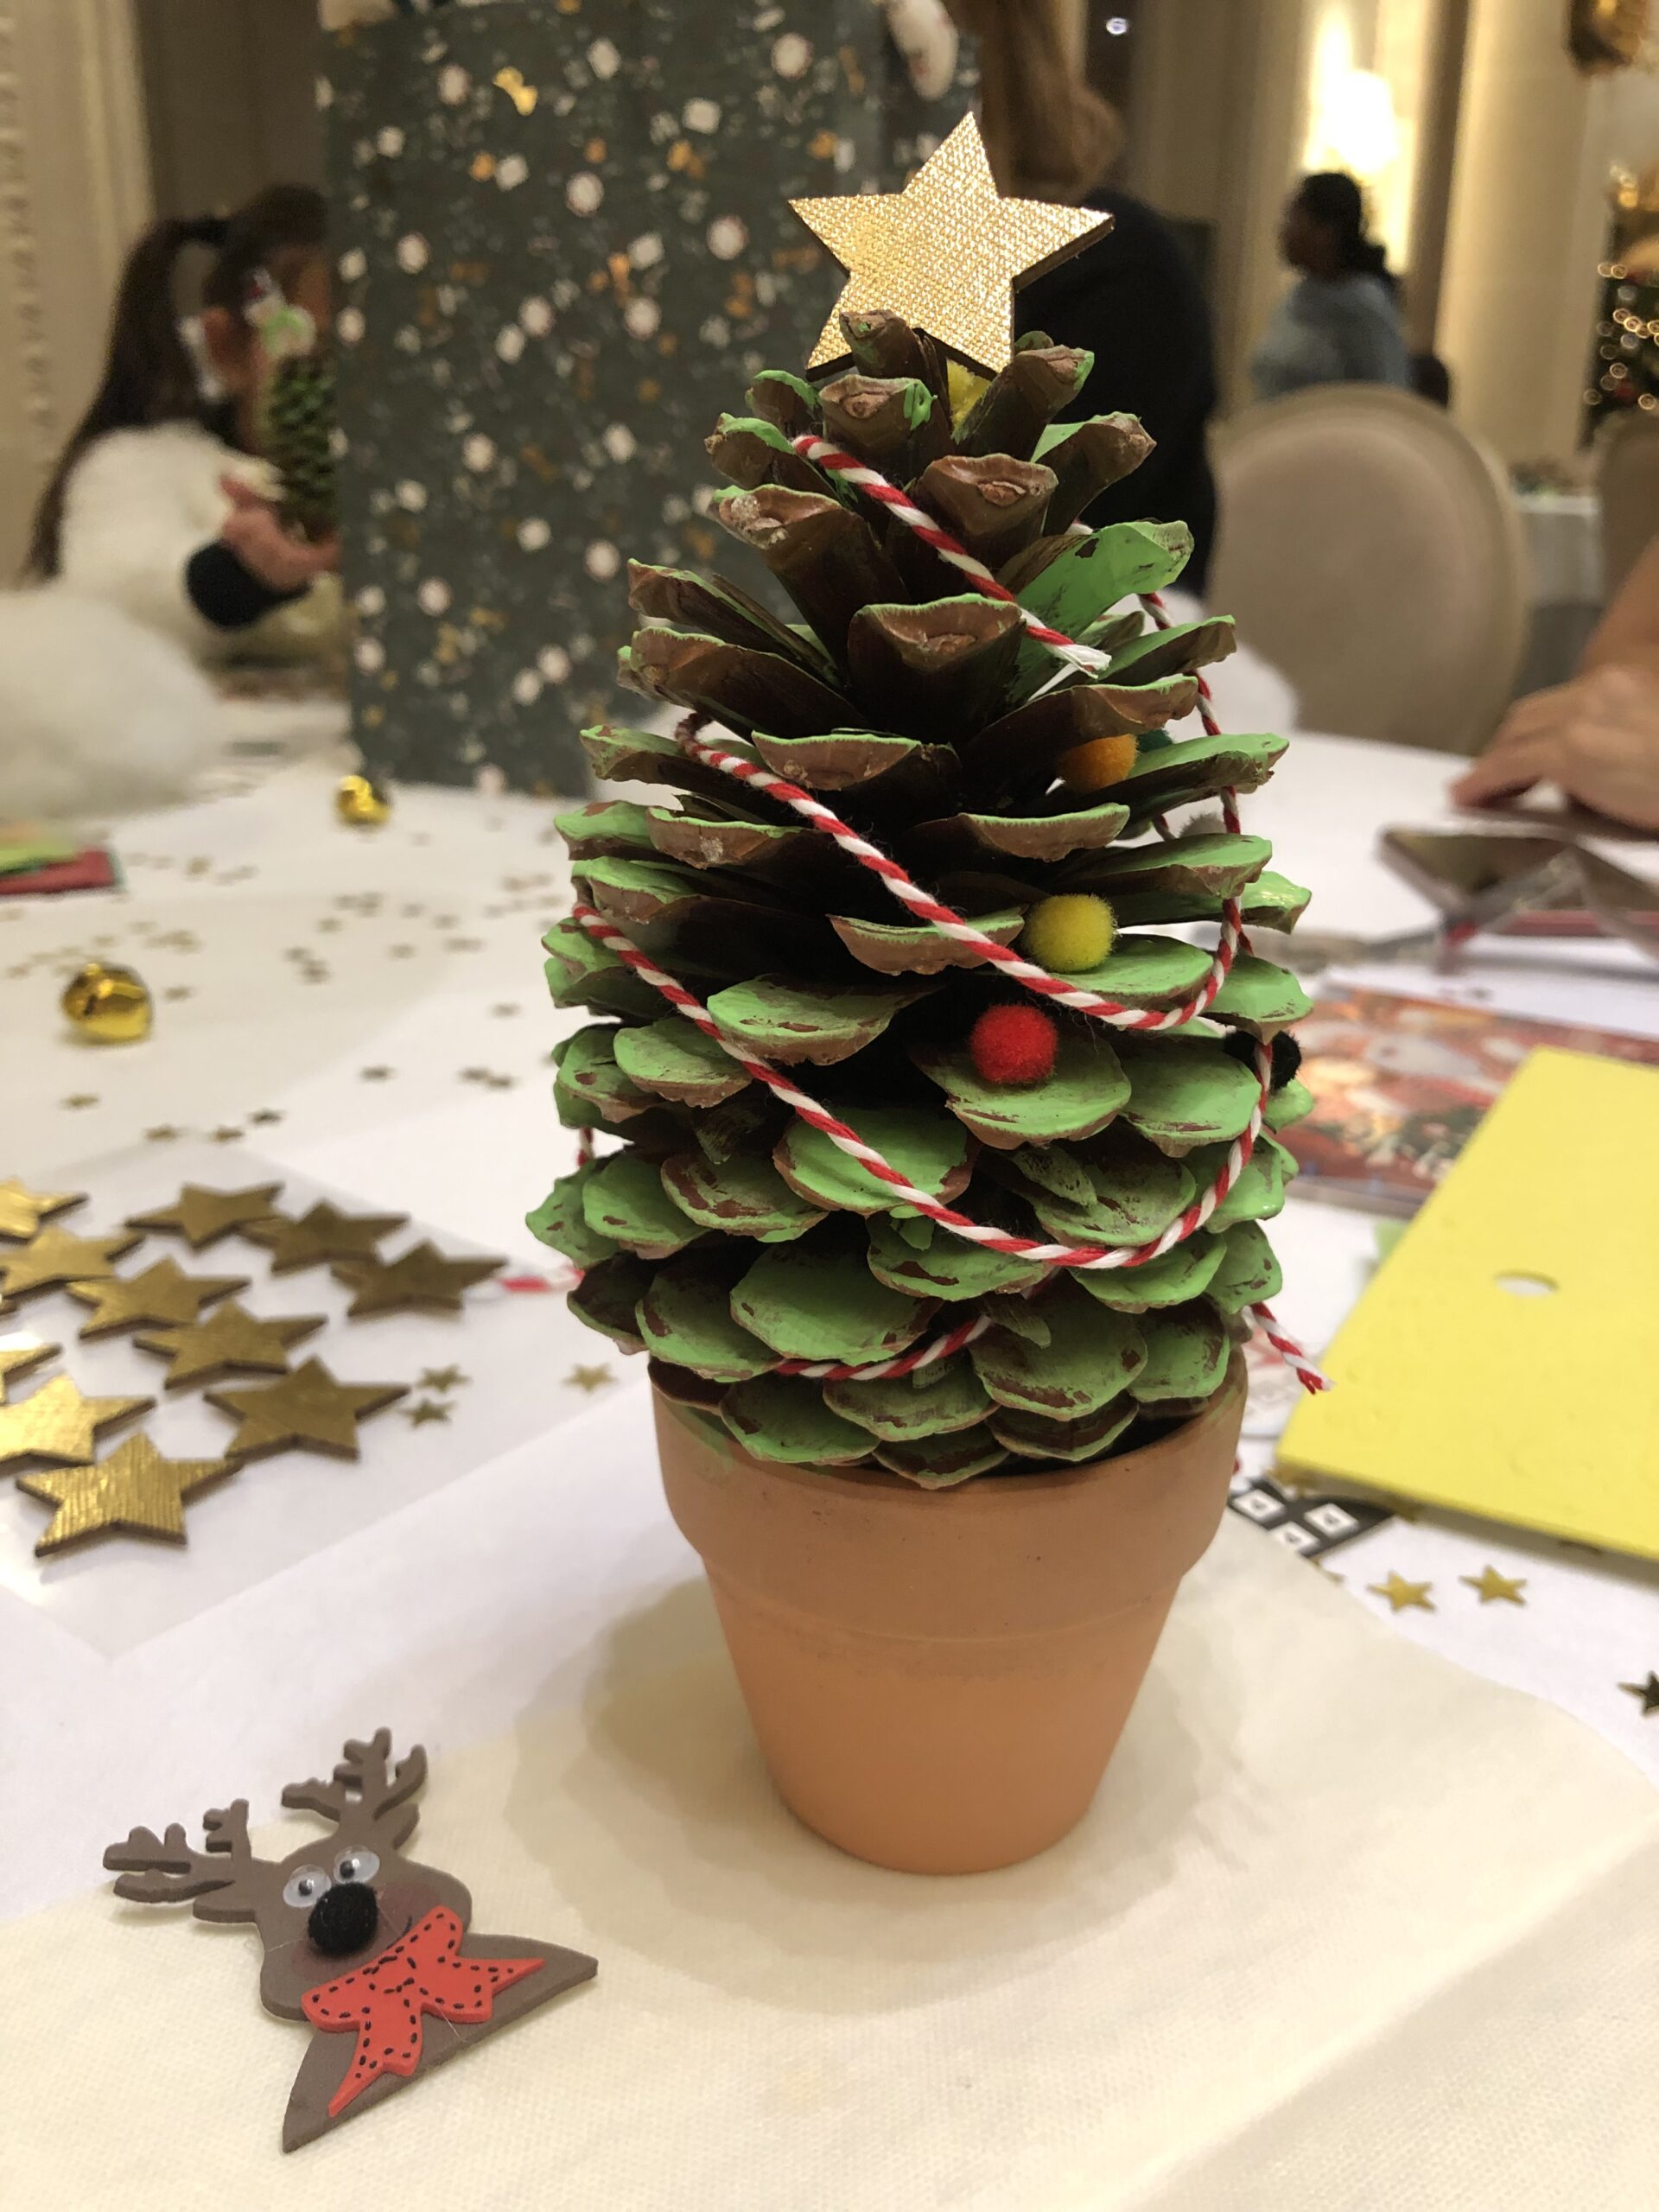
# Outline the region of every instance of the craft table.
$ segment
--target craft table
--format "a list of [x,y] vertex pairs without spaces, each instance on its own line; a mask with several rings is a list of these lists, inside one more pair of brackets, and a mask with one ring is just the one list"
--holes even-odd
[[[772,1797],[731,1688],[699,1578],[655,1487],[642,1376],[563,1313],[560,1262],[522,1224],[574,1149],[554,1120],[546,1055],[564,1023],[547,1005],[537,938],[569,898],[550,803],[408,788],[378,832],[335,821],[330,766],[310,762],[119,830],[124,892],[0,905],[5,1174],[90,1193],[87,1231],[169,1199],[185,1174],[234,1186],[283,1178],[510,1263],[460,1318],[353,1323],[324,1270],[270,1282],[262,1253],[226,1243],[263,1312],[322,1312],[340,1373],[403,1382],[454,1364],[471,1377],[429,1428],[390,1408],[364,1427],[362,1465],[269,1463],[192,1506],[189,1547],[125,1562],[120,1539],[43,1567],[30,1555],[45,1510],[10,1486],[0,1503],[0,1834],[1,2063],[17,2101],[0,2139],[0,2197],[97,2208],[362,2203],[886,2212],[896,2202],[1012,2212],[1122,2205],[1189,2212],[1637,2202],[1659,2158],[1657,1712],[1630,1690],[1659,1669],[1659,1573],[1497,1529],[1394,1517],[1307,1566],[1260,1505],[1233,1515],[1183,1599],[1096,1812],[1059,1850],[1013,1873],[928,1884],[859,1866],[796,1827]],[[296,2032],[257,2012],[245,1942],[111,1902],[99,1862],[112,1839],[244,1796],[269,1820],[281,1789],[383,1722],[432,1756],[425,1826],[494,1925],[594,1951],[599,1981],[285,2162],[275,2149]],[[1245,817],[1314,893],[1310,927],[1376,935],[1427,918],[1372,853],[1381,824],[1434,821],[1452,762],[1418,751],[1303,736]],[[1659,982],[1619,950],[1592,947],[1550,969],[1483,948],[1453,980],[1395,965],[1378,982],[1659,1033]],[[1376,1246],[1364,1217],[1294,1199],[1278,1226],[1285,1324],[1317,1351],[1362,1286]],[[56,1014],[61,978],[88,955],[131,962],[156,994],[155,1037],[126,1050],[78,1043]],[[1286,1399],[1271,1369],[1253,1399],[1239,1492],[1258,1495]],[[79,1313],[56,1294],[26,1309],[28,1328],[73,1343]],[[100,2109],[61,2096],[52,2068],[67,2035]],[[1522,1602],[1484,1603],[1474,1584],[1488,1567],[1521,1586]]]

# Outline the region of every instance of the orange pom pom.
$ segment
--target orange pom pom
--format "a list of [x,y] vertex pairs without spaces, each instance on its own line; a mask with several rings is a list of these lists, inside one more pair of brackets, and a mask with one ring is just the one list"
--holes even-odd
[[1085,795],[1100,791],[1122,780],[1135,766],[1138,754],[1137,740],[1131,733],[1094,740],[1062,755],[1057,766],[1059,778],[1070,790]]

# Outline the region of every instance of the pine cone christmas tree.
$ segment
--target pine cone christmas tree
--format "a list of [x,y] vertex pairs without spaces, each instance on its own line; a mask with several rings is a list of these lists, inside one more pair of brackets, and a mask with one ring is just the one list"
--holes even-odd
[[313,540],[330,535],[338,525],[338,483],[334,444],[336,421],[335,367],[332,353],[325,348],[282,359],[276,366],[264,403],[264,448],[283,478],[283,512]]
[[[1227,620],[1149,630],[1138,598],[1174,581],[1190,549],[1184,527],[1149,523],[1074,532],[1074,518],[1151,449],[1132,417],[1050,425],[1089,373],[1090,357],[1033,337],[953,425],[944,355],[893,314],[842,316],[855,367],[817,387],[786,372],[764,372],[708,443],[731,489],[715,512],[795,603],[795,623],[721,579],[634,563],[630,595],[643,624],[621,658],[624,681],[695,718],[673,736],[606,725],[583,740],[597,775],[660,785],[663,804],[598,803],[563,818],[579,898],[601,922],[562,921],[546,939],[554,1002],[597,1016],[557,1048],[556,1098],[564,1123],[624,1141],[560,1180],[531,1225],[584,1272],[571,1304],[588,1323],[649,1358],[659,1389],[715,1418],[758,1458],[836,1467],[876,1465],[928,1486],[1128,1451],[1204,1407],[1280,1275],[1260,1223],[1280,1210],[1294,1163],[1272,1136],[1308,1105],[1286,1044],[1263,1110],[1268,1048],[1307,1004],[1290,975],[1244,952],[1202,1016],[1166,1029],[1112,1027],[1077,1009],[1096,994],[1151,1024],[1202,993],[1212,956],[1157,925],[1220,920],[1230,899],[1248,923],[1290,927],[1307,894],[1269,870],[1266,841],[1202,816],[1160,835],[1165,813],[1260,785],[1284,748],[1272,735],[1167,737],[1198,702],[1198,670],[1233,648]],[[976,592],[912,526],[797,449],[810,436],[868,464],[1018,595],[1019,607]],[[975,946],[896,902],[878,872],[741,772],[788,779],[981,935]],[[750,1072],[760,1064],[877,1153],[919,1198],[996,1239],[964,1239]],[[617,933],[700,1000],[746,1068],[627,963]],[[1053,1265],[1052,1255],[1136,1253],[1174,1232],[1167,1250],[1137,1266]],[[1083,670],[1031,635],[1020,608],[1096,654]],[[1032,994],[988,956],[988,941],[1059,979]],[[1186,1234],[1198,1201],[1220,1182],[1225,1196]],[[1232,1148],[1266,1122],[1241,1173]]]

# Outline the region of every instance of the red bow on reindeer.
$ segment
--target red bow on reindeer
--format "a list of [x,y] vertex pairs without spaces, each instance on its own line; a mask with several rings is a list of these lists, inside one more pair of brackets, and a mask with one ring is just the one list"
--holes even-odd
[[490,2020],[495,1993],[539,1970],[543,1961],[537,1957],[508,1960],[461,1956],[463,1925],[455,1914],[442,1907],[433,1909],[401,1939],[370,1963],[306,1993],[302,2003],[307,2020],[324,2033],[358,2031],[358,2045],[352,2066],[327,2107],[334,2119],[379,2075],[389,2073],[409,2077],[420,2063],[426,2013],[454,2024],[476,2024]]

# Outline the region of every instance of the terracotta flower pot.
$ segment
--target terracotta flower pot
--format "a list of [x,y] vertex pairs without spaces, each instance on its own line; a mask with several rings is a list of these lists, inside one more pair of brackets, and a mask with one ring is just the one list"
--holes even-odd
[[1061,1839],[1088,1808],[1142,1681],[1180,1579],[1211,1542],[1226,1497],[1245,1398],[1243,1362],[1236,1357],[1226,1385],[1204,1413],[1148,1448],[1113,1460],[1046,1473],[982,1478],[938,1494],[883,1474],[780,1466],[752,1459],[713,1420],[657,1397],[656,1415],[665,1490],[675,1522],[702,1558],[740,1684],[766,1762],[784,1798],[806,1825],[849,1852],[892,1869],[934,1873],[982,1871],[1025,1859]]

